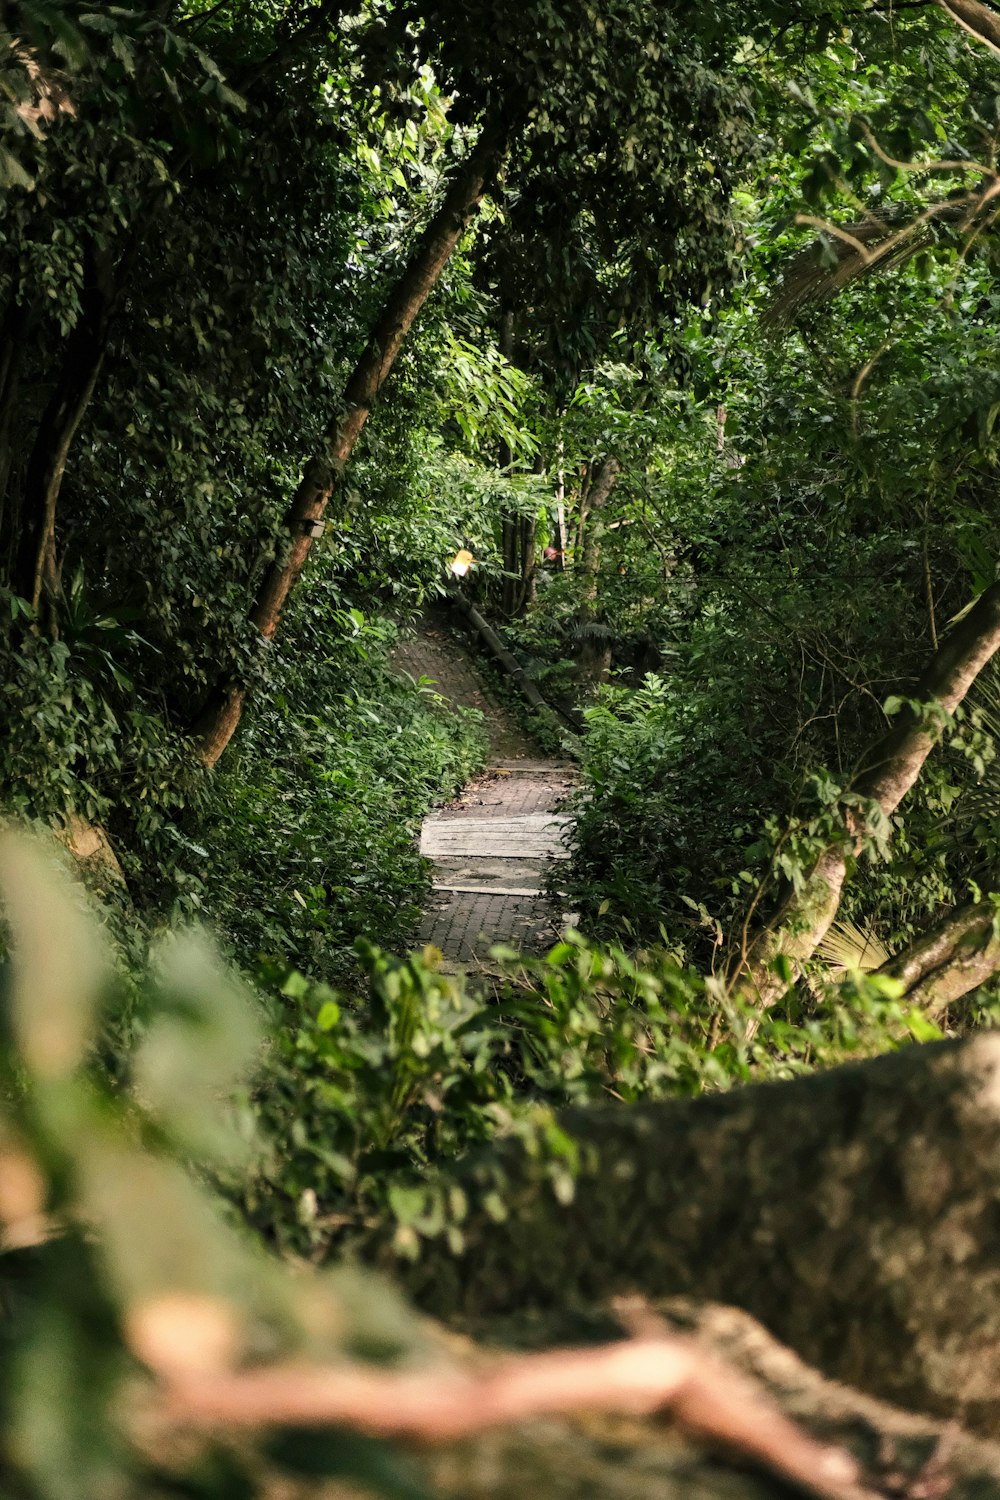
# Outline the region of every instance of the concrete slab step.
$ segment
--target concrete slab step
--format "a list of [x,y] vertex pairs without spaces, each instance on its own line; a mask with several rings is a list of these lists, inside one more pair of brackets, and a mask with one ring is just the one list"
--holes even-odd
[[571,762],[564,762],[533,760],[493,760],[486,769],[485,775],[494,772],[511,775],[516,774],[526,774],[534,776],[549,776],[564,779],[576,780],[578,776],[578,768]]
[[554,863],[549,859],[530,860],[498,857],[462,857],[436,860],[432,878],[435,889],[456,891],[468,886],[482,892],[499,892],[511,890],[526,893],[541,893],[547,889],[549,875]]
[[429,858],[486,856],[492,858],[519,859],[565,859],[569,855],[562,841],[563,830],[573,821],[566,815],[543,812],[510,817],[429,818],[423,823],[419,852]]

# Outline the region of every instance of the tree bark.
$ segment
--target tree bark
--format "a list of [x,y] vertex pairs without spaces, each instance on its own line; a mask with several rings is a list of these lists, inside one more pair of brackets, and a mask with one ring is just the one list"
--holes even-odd
[[[516,510],[504,513],[501,524],[501,546],[504,572],[501,594],[501,612],[508,621],[518,614],[521,570],[521,519]],[[507,307],[501,314],[498,336],[498,350],[508,364],[512,361],[514,342],[514,312]],[[510,446],[505,440],[499,444],[498,465],[501,475],[509,478],[513,465],[513,454]]]
[[1000,54],[1000,17],[989,7],[976,0],[938,0],[940,8],[964,29],[982,41],[994,51]]
[[568,546],[568,534],[566,514],[565,458],[563,437],[560,435],[557,446],[557,471],[555,495],[558,548],[557,570],[563,573],[566,569],[566,557]]
[[581,616],[592,617],[597,603],[603,535],[603,513],[619,474],[621,466],[615,458],[605,457],[596,464],[587,493],[587,514],[579,566],[581,577]]
[[36,612],[41,612],[44,592],[52,599],[59,591],[55,538],[58,499],[71,447],[94,391],[105,353],[113,300],[111,256],[91,249],[85,254],[85,274],[80,315],[69,337],[62,366],[53,391],[40,420],[28,464],[21,506],[20,527],[13,582],[15,591],[28,600]]
[[996,909],[991,902],[967,903],[952,911],[945,918],[919,937],[905,950],[889,959],[877,972],[881,976],[899,981],[904,987],[904,999],[933,1017],[941,1015],[953,1003],[991,979],[1000,968],[1000,942],[995,935]]
[[[578,1141],[583,1164],[572,1204],[560,1204],[548,1186],[544,1159],[513,1140],[470,1164],[462,1179],[471,1203],[460,1258],[432,1244],[415,1266],[400,1271],[426,1308],[479,1328],[485,1319],[604,1304],[617,1293],[692,1297],[736,1304],[826,1374],[886,1399],[1000,1436],[1000,1035],[983,1033],[970,1041],[906,1047],[895,1054],[790,1082],[752,1086],[695,1100],[568,1111],[558,1122]],[[480,1206],[498,1194],[508,1213],[500,1224]]]
[[603,515],[620,471],[620,464],[615,458],[605,457],[594,466],[587,494],[586,519],[581,510],[582,546],[578,561],[581,578],[578,626],[581,632],[581,642],[577,659],[579,674],[588,684],[606,680],[612,654],[606,642],[586,633],[596,620],[600,569],[604,531]]
[[[308,462],[285,520],[290,540],[268,570],[249,615],[250,620],[266,641],[277,632],[288,595],[306,562],[315,538],[322,533],[324,513],[377,397],[416,318],[477,211],[487,183],[504,149],[498,133],[488,128],[454,174],[440,208],[423,233],[404,272],[386,302],[344,390],[340,406],[327,426],[320,451]],[[218,683],[192,730],[202,762],[211,768],[217,762],[239,724],[245,693],[244,685],[230,680]]]
[[[918,709],[904,708],[889,731],[863,755],[850,790],[873,805],[881,816],[888,818],[913,786],[941,731],[930,719],[936,711],[951,714],[962,701],[978,674],[1000,647],[1000,583],[986,590],[934,654],[912,697]],[[794,979],[822,940],[836,915],[848,873],[872,824],[865,808],[853,806],[845,811],[842,834],[828,845],[806,873],[800,889],[787,889],[771,922],[758,933],[739,958],[733,978],[737,995],[761,1009],[771,1007],[788,991],[788,980],[781,972],[786,965]]]
[[519,567],[519,517],[515,514],[506,514],[502,520],[502,551],[504,572],[501,599],[501,612],[506,619],[512,619],[516,611]]
[[861,1467],[847,1451],[817,1441],[804,1428],[788,1420],[760,1385],[712,1354],[697,1339],[670,1331],[664,1320],[650,1316],[651,1330],[628,1340],[489,1357],[479,1354],[479,1369],[450,1361],[419,1369],[379,1369],[357,1362],[336,1367],[299,1362],[247,1371],[180,1372],[168,1361],[162,1368],[163,1403],[172,1427],[211,1426],[236,1434],[268,1426],[356,1428],[371,1435],[447,1446],[492,1429],[512,1428],[533,1421],[602,1412],[636,1416],[668,1415],[682,1434],[723,1449],[738,1461],[749,1462],[817,1500],[879,1500],[861,1481]]
[[[516,1500],[526,1496],[557,1496],[562,1500],[788,1500],[811,1491],[772,1483],[718,1452],[700,1453],[685,1442],[674,1423],[647,1417],[623,1423],[593,1411],[583,1420],[548,1419],[432,1453],[427,1463],[435,1494],[446,1500]],[[823,1379],[770,1337],[752,1319],[727,1306],[696,1306],[679,1299],[647,1308],[646,1317],[669,1330],[692,1333],[705,1353],[724,1359],[761,1385],[784,1413],[820,1441],[850,1452],[858,1462],[866,1489],[885,1500],[981,1500],[1000,1493],[1000,1446],[933,1419],[909,1413]],[[536,1340],[548,1321],[543,1317],[518,1323],[519,1347],[525,1336]],[[579,1323],[593,1337],[593,1313]]]
[[536,564],[537,520],[534,516],[522,516],[521,521],[521,536],[520,563],[521,573],[518,612],[522,612],[536,601],[536,580],[535,576]]

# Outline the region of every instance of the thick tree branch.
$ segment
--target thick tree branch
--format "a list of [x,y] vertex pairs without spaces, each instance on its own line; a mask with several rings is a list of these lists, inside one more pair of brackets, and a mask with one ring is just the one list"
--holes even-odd
[[104,360],[115,296],[114,272],[110,252],[89,246],[84,255],[85,274],[80,315],[68,339],[63,362],[54,388],[40,420],[27,467],[27,475],[21,505],[21,530],[14,579],[16,588],[39,612],[44,602],[44,595],[55,596],[59,589],[55,542],[58,501],[73,442],[91,401]]
[[[465,1165],[461,1179],[470,1205],[461,1257],[431,1242],[415,1265],[395,1265],[397,1274],[427,1310],[474,1328],[495,1329],[497,1317],[512,1316],[519,1328],[534,1311],[607,1302],[618,1293],[724,1302],[740,1307],[827,1375],[904,1407],[958,1420],[986,1435],[1000,1438],[1000,1242],[996,1230],[1000,1188],[1000,1035],[983,1033],[967,1041],[904,1047],[889,1056],[784,1083],[750,1086],[693,1100],[568,1110],[558,1122],[579,1145],[582,1163],[571,1204],[559,1203],[547,1185],[544,1164],[514,1140]],[[508,1216],[499,1225],[482,1205],[500,1181]]]
[[1000,968],[1000,942],[995,935],[996,907],[990,902],[968,903],[949,913],[943,920],[921,935],[907,948],[891,958],[877,971],[880,976],[897,980],[905,986],[904,995],[907,1001],[933,1016],[941,1014],[948,1006],[988,981]]
[[939,0],[940,8],[960,26],[975,38],[981,41],[1000,56],[1000,14],[976,0]]

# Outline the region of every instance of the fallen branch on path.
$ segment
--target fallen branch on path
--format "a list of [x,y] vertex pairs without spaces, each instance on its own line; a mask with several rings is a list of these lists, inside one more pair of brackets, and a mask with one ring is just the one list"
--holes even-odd
[[545,699],[525,670],[503,643],[496,632],[459,589],[450,589],[447,597],[463,615],[525,699],[550,729],[560,737],[566,753],[577,761],[580,757],[574,734],[569,733],[567,724]]
[[668,1414],[683,1433],[729,1450],[800,1486],[806,1493],[827,1500],[874,1500],[862,1485],[857,1464],[844,1450],[819,1443],[788,1418],[756,1385],[684,1337],[661,1334],[634,1338],[594,1348],[564,1349],[500,1358],[478,1369],[384,1371],[362,1366],[319,1367],[289,1364],[256,1371],[217,1374],[166,1372],[168,1415],[175,1424],[240,1429],[292,1425],[300,1427],[349,1426],[374,1436],[441,1445],[489,1429],[547,1416],[607,1411],[635,1416]]

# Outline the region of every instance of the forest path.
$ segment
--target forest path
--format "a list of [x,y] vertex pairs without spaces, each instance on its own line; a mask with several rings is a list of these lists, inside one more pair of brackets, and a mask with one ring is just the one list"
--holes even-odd
[[451,633],[427,623],[394,653],[394,663],[415,678],[429,678],[448,703],[481,710],[490,741],[490,763],[449,803],[424,819],[420,851],[434,862],[432,896],[418,933],[418,942],[438,947],[448,968],[461,969],[487,968],[490,948],[499,943],[529,954],[545,951],[573,919],[543,890],[550,863],[568,857],[560,837],[570,818],[558,809],[577,779],[572,765],[544,757],[483,683],[469,654]]

